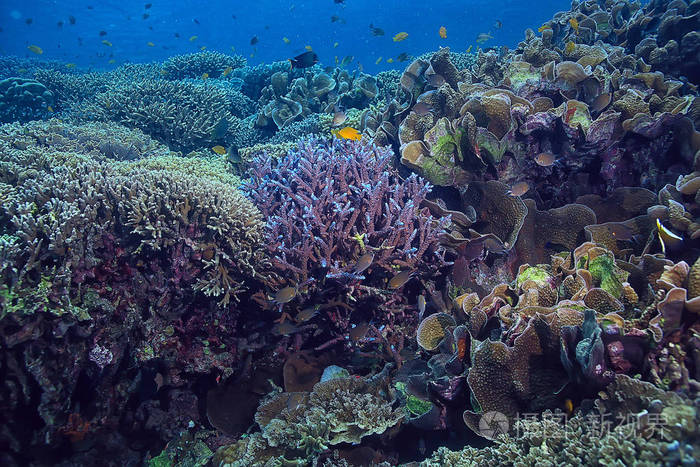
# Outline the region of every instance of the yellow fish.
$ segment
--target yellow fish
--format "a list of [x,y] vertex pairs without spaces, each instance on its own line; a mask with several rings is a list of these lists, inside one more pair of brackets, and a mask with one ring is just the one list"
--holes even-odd
[[110,64],[112,64],[116,63],[116,60],[115,59],[111,59],[107,62]]
[[362,135],[359,131],[354,128],[350,127],[345,127],[341,129],[334,132],[335,136],[343,139],[354,140],[361,140]]
[[65,65],[67,69],[68,67],[69,69],[77,67],[75,63],[68,63]]
[[538,32],[542,33],[544,30],[548,29],[552,29],[550,25],[546,24],[544,24],[538,28]]
[[231,73],[233,69],[232,68],[231,66],[227,66],[229,67],[225,68],[222,74],[224,77]]
[[109,41],[107,40],[103,40],[101,41],[105,46],[112,47],[113,44]]
[[285,42],[283,43],[289,44],[291,42],[290,39],[286,38],[288,37],[284,37],[281,39]]
[[569,21],[569,23],[574,30],[576,34],[578,34],[579,26],[578,20],[574,18],[570,18]]
[[206,48],[206,46],[202,46],[201,45],[200,50],[204,51]]
[[568,41],[566,44],[565,48],[565,52],[567,55],[571,55],[575,50],[575,45],[573,41]]
[[662,248],[662,252],[666,254],[666,249],[677,250],[683,245],[683,238],[677,235],[662,224],[658,218],[656,220],[658,237]]
[[339,44],[338,42],[335,42],[333,46],[335,48],[337,48]]
[[209,74],[205,72],[205,74],[204,72],[201,77],[204,81],[205,80],[209,78]]
[[377,65],[381,62],[383,57],[380,56],[375,62],[375,65]]
[[44,54],[42,48],[36,45],[30,45],[26,47],[32,52],[38,55]]
[[466,51],[466,53],[470,53],[473,47],[473,45],[470,45]]
[[312,47],[310,45],[306,45],[305,48],[306,50],[311,51],[312,51]]
[[196,39],[197,41],[198,36],[196,35],[194,35],[190,37],[189,40],[191,42],[195,41]]
[[446,39],[447,37],[447,31],[445,27],[443,26],[441,26],[438,31],[439,35],[442,39]]
[[393,58],[389,58],[388,60],[387,58],[387,63],[393,63],[394,61],[394,59]]
[[149,41],[147,44],[147,46],[152,47],[156,46],[155,45],[154,43]]
[[47,106],[47,108],[48,112],[52,113],[54,112],[54,108],[53,110],[52,106],[48,105],[50,106]]
[[404,40],[408,37],[408,33],[404,32],[399,32],[393,37],[393,41],[396,42],[400,42]]
[[222,155],[226,154],[227,151],[226,150],[223,146],[219,145],[217,145],[210,148],[217,154]]

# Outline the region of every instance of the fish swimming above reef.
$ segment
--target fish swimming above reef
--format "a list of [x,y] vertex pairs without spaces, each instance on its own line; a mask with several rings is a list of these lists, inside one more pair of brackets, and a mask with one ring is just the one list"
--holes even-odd
[[370,24],[369,27],[371,32],[373,36],[383,36],[385,35],[385,31],[382,29],[378,27],[376,27],[372,24]]
[[310,50],[308,51],[296,56],[292,59],[288,59],[290,63],[290,69],[299,68],[308,68],[319,62],[318,57],[316,53]]
[[525,194],[529,191],[530,187],[528,183],[524,181],[514,183],[510,189],[510,194],[514,196],[521,196]]
[[388,287],[393,290],[398,289],[405,285],[412,277],[413,271],[409,270],[405,270],[407,271],[402,271],[398,273],[391,278],[388,283]]
[[30,45],[26,47],[28,48],[27,49],[36,54],[39,55],[43,54],[43,49],[40,47],[36,45]]
[[573,18],[571,18],[570,20],[569,18],[569,23],[574,30],[576,34],[578,34],[579,28],[579,24],[577,19]]
[[113,45],[110,41],[107,40],[103,40],[101,41],[103,45],[110,47],[114,46]]
[[216,145],[211,148],[214,153],[221,155],[226,154],[227,151],[226,151],[225,147],[224,147],[220,145]]
[[409,60],[410,59],[410,55],[405,52],[403,52],[397,56],[396,59],[399,62],[404,62]]
[[339,130],[332,130],[332,134],[339,138],[343,139],[354,140],[361,140],[361,133],[357,129],[350,127],[345,127]]
[[366,253],[359,258],[353,270],[353,274],[359,274],[366,270],[366,269],[370,267],[374,259],[374,254],[370,252]]
[[276,293],[272,301],[273,303],[277,304],[281,304],[288,303],[294,299],[297,296],[298,290],[296,287],[289,286],[281,289]]
[[476,39],[475,39],[477,43],[482,44],[493,38],[493,37],[490,33],[481,33],[477,35]]
[[440,37],[440,38],[445,39],[447,38],[447,31],[445,27],[446,26],[441,26],[439,29],[438,33]]
[[667,254],[667,250],[676,251],[680,249],[684,243],[684,239],[670,230],[657,218],[656,221],[658,237],[664,254]]
[[501,29],[502,27],[502,22],[500,20],[496,20],[493,26],[494,26],[495,29]]
[[332,126],[336,127],[341,125],[347,120],[347,116],[345,111],[341,109],[336,106],[334,110],[333,118],[332,122]]
[[406,32],[399,32],[394,36],[392,40],[395,42],[400,42],[404,40],[408,37],[408,33]]
[[552,27],[548,24],[544,24],[538,28],[538,32],[542,33],[544,30],[548,29],[552,29]]
[[555,155],[550,152],[542,152],[537,154],[534,159],[537,165],[544,167],[549,167],[555,164],[556,160]]
[[256,45],[259,41],[259,40],[257,36],[253,36],[250,40],[250,45]]

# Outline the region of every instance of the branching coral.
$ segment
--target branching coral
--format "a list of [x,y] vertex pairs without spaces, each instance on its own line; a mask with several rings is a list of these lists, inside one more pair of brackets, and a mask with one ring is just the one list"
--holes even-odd
[[247,62],[245,58],[239,55],[226,55],[219,52],[208,51],[189,54],[173,56],[164,62],[162,67],[163,76],[167,79],[200,78],[205,73],[211,78],[217,78],[222,76],[225,71],[227,76],[235,69],[246,66]]
[[[447,219],[435,220],[420,204],[430,190],[430,186],[414,175],[401,182],[390,166],[392,151],[374,147],[364,142],[310,139],[299,142],[299,151],[292,151],[275,165],[271,157],[265,154],[253,163],[252,178],[243,187],[267,218],[267,237],[274,264],[284,280],[278,284],[296,286],[313,301],[352,300],[361,305],[364,316],[351,319],[348,308],[331,306],[325,315],[329,317],[334,334],[347,332],[359,319],[381,323],[392,322],[405,315],[406,307],[402,293],[387,288],[387,281],[400,271],[428,281],[444,263],[443,252],[436,242]],[[367,264],[360,269],[358,262],[364,254]],[[405,280],[392,287],[397,290]]]
[[35,80],[15,77],[0,80],[0,123],[19,121],[23,122],[44,117],[49,113],[48,108],[54,105],[54,95],[42,84]]

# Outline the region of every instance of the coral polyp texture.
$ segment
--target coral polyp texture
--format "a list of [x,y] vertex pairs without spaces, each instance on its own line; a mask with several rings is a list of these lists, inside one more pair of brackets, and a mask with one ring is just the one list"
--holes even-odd
[[[367,17],[362,0],[334,1],[310,29],[294,30],[309,5],[284,6],[284,32],[274,10],[260,3],[266,21],[251,21],[247,10],[206,14],[210,5],[197,5],[197,14],[184,18],[187,1],[170,10],[173,27],[163,34],[163,5],[144,3],[138,17],[99,26],[97,34],[80,33],[86,13],[97,26],[102,4],[60,14],[48,35],[77,34],[79,50],[64,41],[39,44],[45,34],[26,36],[38,24],[17,6],[0,33],[23,39],[2,46],[41,58],[75,52],[75,62],[0,56],[0,409],[0,464],[7,465],[292,466],[697,465],[700,437],[700,0],[576,1],[543,23],[514,27],[515,6],[546,16],[540,4],[509,3],[497,11],[484,3],[473,19],[441,2],[402,2],[417,18],[428,7],[444,20],[403,21],[399,9],[374,9],[359,31],[355,16]],[[149,28],[149,42],[134,46],[136,23]]]

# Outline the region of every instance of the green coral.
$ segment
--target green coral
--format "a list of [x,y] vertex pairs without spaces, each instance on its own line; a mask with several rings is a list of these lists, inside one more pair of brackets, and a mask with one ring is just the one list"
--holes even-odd
[[518,288],[525,282],[531,280],[539,284],[543,284],[547,282],[551,279],[551,275],[544,269],[540,267],[536,266],[530,266],[517,275],[516,284]]
[[459,161],[463,161],[462,144],[462,138],[465,132],[459,128],[453,132],[448,131],[447,133],[439,137],[433,148],[438,155],[451,156],[456,152],[457,158]]
[[412,416],[417,417],[424,415],[433,408],[432,402],[422,399],[407,392],[406,385],[404,382],[396,382],[395,385],[396,389],[405,397],[405,407]]
[[616,298],[620,298],[622,291],[622,284],[616,272],[617,267],[614,258],[606,254],[602,254],[589,261],[588,268],[596,284],[600,284],[600,287],[612,295]]

